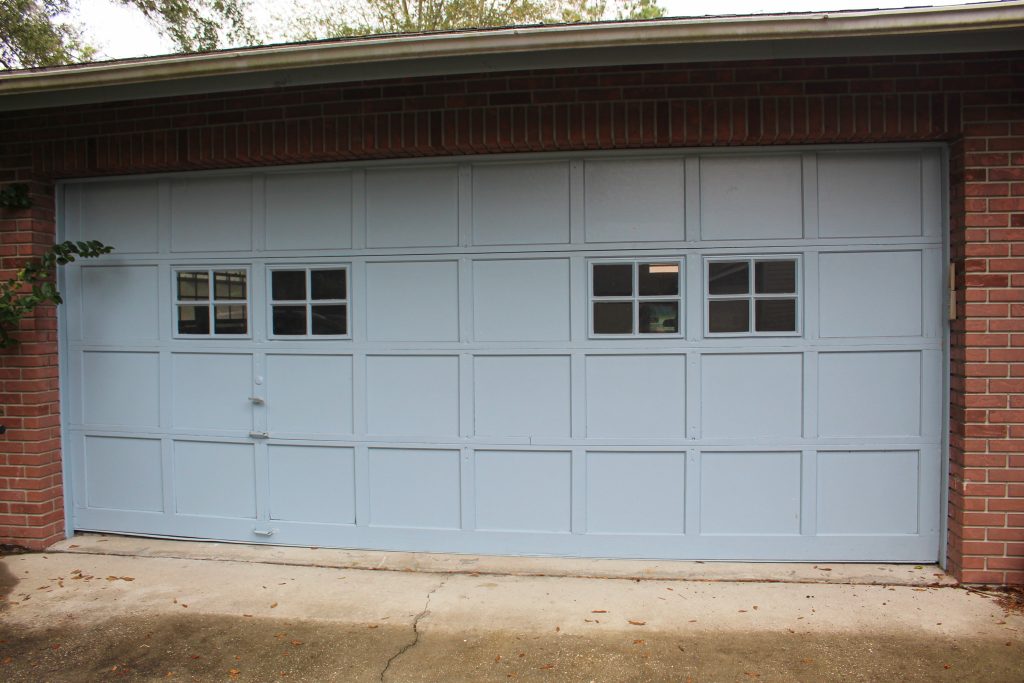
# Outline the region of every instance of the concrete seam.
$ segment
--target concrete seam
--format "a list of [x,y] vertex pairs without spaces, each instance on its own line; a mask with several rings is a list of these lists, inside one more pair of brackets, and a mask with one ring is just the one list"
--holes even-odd
[[413,637],[412,641],[406,644],[396,653],[389,658],[380,674],[380,679],[381,683],[385,683],[385,679],[393,663],[417,645],[420,639],[419,622],[429,614],[429,608],[432,596],[445,585],[452,575],[448,573],[434,588],[427,593],[424,609],[414,616],[412,623]]

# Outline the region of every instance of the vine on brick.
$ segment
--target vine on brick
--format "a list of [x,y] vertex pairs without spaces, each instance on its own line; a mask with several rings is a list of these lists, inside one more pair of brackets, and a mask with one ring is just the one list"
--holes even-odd
[[0,190],[0,208],[17,209],[25,209],[30,208],[32,204],[27,185],[23,183],[13,183]]
[[11,348],[16,342],[12,334],[18,328],[20,321],[38,306],[48,302],[60,304],[63,300],[51,277],[54,269],[58,266],[73,262],[78,258],[93,258],[112,252],[113,248],[95,240],[74,242],[68,241],[54,245],[41,256],[30,261],[10,279],[0,284],[0,349]]

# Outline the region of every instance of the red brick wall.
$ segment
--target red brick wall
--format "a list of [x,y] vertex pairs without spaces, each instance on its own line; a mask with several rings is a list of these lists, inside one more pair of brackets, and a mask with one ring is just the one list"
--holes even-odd
[[[1008,54],[820,59],[553,70],[486,75],[477,74],[215,94],[0,114],[0,130],[10,133],[0,145],[0,182],[19,176],[38,181],[42,194],[56,178],[357,159],[510,152],[705,146],[918,141],[945,141],[951,145],[950,225],[952,258],[957,265],[958,319],[953,323],[950,403],[949,564],[956,574],[968,582],[1024,582],[1024,295],[1024,52]],[[23,518],[7,517],[7,536],[27,543],[27,527],[44,544],[59,527],[59,473],[49,472],[58,453],[54,426],[45,421],[0,443],[42,450],[49,459],[26,465],[9,453],[3,467],[37,467],[23,476],[52,497]],[[29,334],[52,335],[0,357],[5,397],[56,411],[52,389],[25,383],[26,364],[43,362],[53,368],[52,311],[46,311]],[[0,224],[4,248],[52,238],[51,201],[27,231],[8,219]],[[28,486],[0,480],[0,506],[13,504]]]
[[[18,335],[19,345],[12,351],[0,350],[0,423],[8,429],[0,438],[0,543],[11,543],[36,548],[46,547],[64,536],[64,510],[61,463],[56,310],[53,306],[45,306],[24,322]],[[26,257],[41,254],[54,240],[53,183],[30,183],[33,209],[15,211],[0,209],[0,278],[7,279]],[[14,176],[19,181],[29,180],[19,173]],[[5,174],[1,183],[12,176]]]

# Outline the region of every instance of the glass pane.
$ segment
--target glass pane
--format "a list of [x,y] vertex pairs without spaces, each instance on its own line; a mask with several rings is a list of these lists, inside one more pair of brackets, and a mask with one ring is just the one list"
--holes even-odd
[[297,270],[295,271],[272,271],[272,299],[277,301],[298,300],[306,300],[306,274],[304,270]]
[[633,304],[629,302],[596,302],[594,306],[594,333],[599,334],[631,334],[633,330]]
[[796,293],[796,265],[794,261],[760,261],[755,263],[755,292],[760,293]]
[[638,277],[639,277],[638,289],[641,296],[670,296],[679,294],[679,264],[674,263],[668,264],[640,264]]
[[674,302],[641,302],[639,306],[639,333],[675,333],[679,331],[679,303]]
[[178,299],[183,301],[194,300],[209,300],[209,272],[181,271],[177,274]]
[[210,333],[209,306],[182,305],[178,307],[178,334],[201,334],[205,335]]
[[347,334],[346,306],[342,305],[318,305],[312,307],[312,335],[342,335]]
[[218,305],[214,306],[214,330],[215,334],[247,334],[247,313],[245,305],[233,304],[228,305]]
[[313,300],[336,299],[346,299],[345,269],[335,270],[314,270],[310,272],[311,284],[311,296]]
[[633,265],[628,264],[603,264],[595,265],[593,269],[593,296],[632,296],[632,289]]
[[745,294],[749,292],[749,264],[745,262],[732,262],[714,261],[709,263],[709,272],[708,293],[714,295]]
[[750,328],[749,319],[749,300],[715,300],[709,302],[709,333],[727,333],[748,332]]
[[306,306],[273,306],[273,335],[305,335],[307,332],[306,319]]
[[246,300],[246,273],[243,269],[238,271],[214,271],[214,278],[215,283],[214,292],[214,298],[218,300]]
[[763,332],[796,332],[796,299],[767,299],[755,301],[755,319],[756,331]]

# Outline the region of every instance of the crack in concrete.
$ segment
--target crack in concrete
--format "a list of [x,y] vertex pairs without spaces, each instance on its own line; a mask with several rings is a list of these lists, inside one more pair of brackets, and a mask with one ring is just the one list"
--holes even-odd
[[420,639],[419,623],[425,616],[429,614],[429,608],[432,596],[445,585],[452,575],[448,573],[434,588],[427,593],[424,609],[414,616],[412,623],[413,634],[413,638],[410,642],[406,644],[396,653],[389,658],[380,674],[380,679],[381,683],[385,683],[385,679],[393,663],[417,645]]

